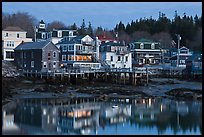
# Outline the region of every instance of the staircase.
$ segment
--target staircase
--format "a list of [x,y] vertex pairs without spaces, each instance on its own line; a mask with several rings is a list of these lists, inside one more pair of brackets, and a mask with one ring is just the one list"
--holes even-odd
[[97,55],[92,55],[93,60],[99,63],[101,63],[101,65],[105,68],[110,68],[109,64],[106,62],[102,60],[97,57],[95,56]]

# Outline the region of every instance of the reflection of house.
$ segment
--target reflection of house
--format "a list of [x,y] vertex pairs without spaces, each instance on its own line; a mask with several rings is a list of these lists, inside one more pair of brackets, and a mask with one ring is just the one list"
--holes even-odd
[[6,114],[6,113],[5,109],[3,112],[2,121],[2,130],[15,130],[20,129],[18,127],[14,122],[14,114]]
[[6,28],[2,31],[2,52],[3,60],[7,60],[12,61],[14,60],[14,48],[16,48],[22,41],[27,42],[32,42],[32,39],[30,38],[26,38],[26,34],[27,32],[18,27],[14,26],[10,26]]
[[14,49],[15,53],[14,60],[16,64],[17,67],[26,71],[33,72],[45,72],[54,71],[58,69],[59,67],[59,49],[51,42],[47,41],[43,41],[41,42],[34,42],[22,43]]
[[57,129],[58,115],[57,111],[57,107],[51,106],[42,106],[42,129],[48,131],[56,131]]
[[[85,131],[89,131],[89,132],[97,127],[99,127],[99,111],[100,107],[96,105],[90,106],[90,105],[88,106],[80,104],[79,104],[75,107],[71,107],[59,108],[58,112],[59,114],[59,123],[57,129],[58,132],[77,132],[81,134],[87,134],[89,133]],[[80,105],[82,107],[76,107]]]
[[54,29],[51,31],[46,31],[46,27],[44,22],[45,21],[41,20],[37,29],[36,30],[36,41],[43,41],[47,40],[51,41],[55,44],[59,42],[64,38],[69,39],[71,39],[75,37],[76,30],[62,29]]
[[139,39],[139,40],[128,44],[129,48],[132,53],[132,63],[133,67],[140,65],[146,64],[150,64],[152,65],[161,63],[162,57],[162,52],[160,47],[159,46],[160,43],[152,41],[145,39]]
[[108,125],[116,124],[126,122],[127,118],[131,117],[131,105],[121,105],[117,107],[108,106],[104,106],[101,110],[100,115],[100,124],[101,126]]
[[98,53],[97,49],[98,45],[96,44],[97,38],[96,40],[92,38],[88,35],[84,36],[78,36],[70,40],[65,40],[61,42],[57,43],[57,47],[59,47],[61,51],[61,53],[60,60],[64,67],[78,67],[95,68],[100,68],[101,64],[99,63],[94,62],[93,56],[96,56]]
[[[185,47],[182,47],[178,50],[174,48],[171,52],[170,50],[171,54],[169,55],[171,55],[170,59],[172,67],[173,66],[177,66],[177,60],[179,64],[178,63],[179,67],[184,67],[185,69],[186,65],[186,61],[192,54],[189,50],[189,49]],[[177,59],[178,56],[179,62]]]
[[110,42],[100,45],[100,59],[104,61],[112,68],[132,68],[132,59],[131,54],[128,50],[128,47],[125,45],[118,43],[117,43]]

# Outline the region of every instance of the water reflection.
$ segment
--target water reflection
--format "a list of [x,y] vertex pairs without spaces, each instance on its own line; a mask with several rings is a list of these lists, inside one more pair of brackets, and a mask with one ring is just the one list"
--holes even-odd
[[22,99],[9,104],[2,111],[2,128],[3,134],[202,134],[202,102],[192,102],[176,101],[164,99],[155,99],[151,98],[141,99],[113,99],[107,102],[99,102],[94,98],[75,98],[71,99]]

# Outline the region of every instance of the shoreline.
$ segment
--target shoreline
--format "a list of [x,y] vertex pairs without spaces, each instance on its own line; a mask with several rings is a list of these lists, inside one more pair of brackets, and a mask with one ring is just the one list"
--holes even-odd
[[[113,97],[117,98],[144,97],[151,97],[174,98],[178,98],[174,95],[166,94],[172,90],[179,92],[183,89],[186,90],[193,92],[191,93],[192,99],[196,99],[197,96],[199,100],[202,100],[202,82],[192,82],[180,80],[173,78],[151,78],[148,85],[143,86],[123,85],[107,83],[99,82],[93,82],[85,83],[78,85],[63,84],[59,82],[55,83],[46,82],[45,80],[39,80],[22,77],[18,78],[2,78],[3,82],[2,83],[3,94],[2,95],[3,100],[2,101],[2,105],[6,104],[11,101],[15,99],[22,98],[44,98],[55,97],[53,98],[72,97],[88,96],[92,97],[95,96],[102,100],[106,100]],[[200,92],[196,93],[192,93],[199,90]],[[183,100],[186,96],[182,96]],[[189,99],[189,95],[188,97],[185,98]]]

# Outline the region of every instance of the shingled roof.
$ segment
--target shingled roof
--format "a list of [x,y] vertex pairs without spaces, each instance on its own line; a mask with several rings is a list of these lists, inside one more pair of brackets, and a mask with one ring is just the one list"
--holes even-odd
[[9,26],[6,28],[2,30],[5,31],[16,31],[27,32],[25,31],[19,27],[17,26]]
[[14,50],[28,50],[37,49],[41,49],[47,45],[47,44],[51,42],[52,41],[42,41],[40,42],[24,42],[17,46]]

